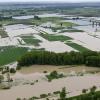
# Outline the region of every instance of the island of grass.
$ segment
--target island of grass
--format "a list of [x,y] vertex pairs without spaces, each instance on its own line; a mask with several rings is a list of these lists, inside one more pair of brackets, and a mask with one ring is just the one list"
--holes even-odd
[[79,51],[80,52],[91,51],[89,49],[82,46],[76,43],[71,42],[67,42],[66,44],[71,47]]
[[60,74],[56,71],[51,72],[50,74],[46,75],[47,78],[49,82],[53,80],[53,79],[57,79],[65,77],[63,74]]
[[33,36],[21,36],[21,37],[26,44],[30,45],[39,46],[39,44],[41,41],[37,39]]
[[67,36],[59,35],[49,34],[45,34],[41,33],[40,35],[44,38],[48,40],[49,41],[59,41],[63,42],[67,40],[71,40],[73,39]]

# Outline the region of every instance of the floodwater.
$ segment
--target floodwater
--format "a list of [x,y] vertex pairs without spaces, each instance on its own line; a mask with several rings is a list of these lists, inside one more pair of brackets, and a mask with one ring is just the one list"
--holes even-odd
[[[36,16],[43,17],[61,17],[66,15],[61,15],[56,13],[48,14],[47,13],[45,14],[38,15]],[[34,15],[28,15],[26,16],[18,16],[12,17],[15,19],[27,19],[34,18]]]
[[[27,68],[23,69],[19,72],[18,72],[13,76],[11,77],[15,80],[13,81],[17,80],[22,81],[20,80],[25,81],[30,81],[28,82],[32,81],[37,80],[39,81],[33,85],[27,84],[15,86],[14,85],[11,89],[7,90],[0,90],[0,98],[2,98],[2,100],[17,100],[15,99],[19,97],[22,98],[29,98],[34,96],[38,96],[39,98],[40,94],[44,94],[53,93],[54,91],[58,91],[62,89],[64,87],[66,87],[67,91],[68,91],[71,93],[67,95],[69,96],[73,96],[78,95],[81,93],[82,93],[82,89],[88,89],[93,86],[95,85],[98,89],[100,86],[100,75],[93,74],[89,75],[79,76],[73,76],[57,79],[53,80],[52,82],[48,82],[45,78],[45,74],[41,73],[39,73],[39,71],[47,70],[48,68],[48,71],[52,69],[53,70],[59,69],[57,70],[61,71],[62,70],[68,72],[70,73],[70,70],[75,71],[82,71],[85,67],[89,72],[89,69],[92,70],[98,70],[98,68],[96,68],[88,67],[88,70],[84,65],[82,68],[77,66],[78,67],[67,68],[72,66],[57,66],[57,69],[56,66],[45,66],[43,65],[41,66],[36,65],[34,66]],[[28,71],[29,69],[29,73],[23,73],[23,70],[27,72],[28,72],[27,69]],[[33,71],[34,73],[30,73]],[[34,72],[36,71],[38,71],[38,72]],[[33,67],[33,69],[31,68]],[[35,70],[36,69],[38,70]]]
[[72,28],[74,28],[80,30],[82,30],[88,33],[91,33],[96,31],[97,30],[95,29],[100,30],[100,27],[98,26],[96,27],[95,25],[93,28],[91,21],[90,23],[88,19],[82,19],[78,20],[66,20],[63,22],[71,22],[79,25]]

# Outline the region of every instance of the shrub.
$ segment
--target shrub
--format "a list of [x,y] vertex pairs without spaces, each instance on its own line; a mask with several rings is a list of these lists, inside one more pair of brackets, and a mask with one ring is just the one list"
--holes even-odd
[[66,100],[66,88],[65,87],[61,89],[63,90],[60,92],[60,100]]
[[21,66],[17,66],[17,68],[15,69],[20,70],[21,68]]
[[0,84],[4,79],[3,75],[0,75]]
[[47,71],[43,71],[43,73],[47,73]]
[[17,98],[16,100],[21,100],[21,98]]
[[49,95],[45,94],[42,94],[41,93],[40,98],[45,98]]
[[10,71],[10,73],[16,73],[16,70],[13,68],[11,68]]
[[34,96],[31,98],[28,99],[30,100],[39,99],[39,98]]
[[30,85],[34,85],[33,81],[31,84],[30,82]]
[[60,74],[56,71],[51,72],[49,75],[46,75],[47,78],[50,83],[53,79],[56,79],[64,77],[64,75],[62,74]]
[[56,92],[52,92],[55,94],[60,94],[60,91],[54,91]]

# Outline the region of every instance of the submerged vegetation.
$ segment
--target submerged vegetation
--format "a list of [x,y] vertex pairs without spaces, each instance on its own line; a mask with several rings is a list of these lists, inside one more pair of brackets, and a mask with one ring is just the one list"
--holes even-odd
[[[77,96],[72,97],[68,97],[69,93],[67,92],[65,87],[63,87],[61,91],[56,91],[52,93],[45,94],[41,94],[40,97],[36,97],[34,96],[26,100],[35,100],[39,99],[52,100],[50,99],[55,100],[51,98],[55,97],[56,99],[57,100],[99,100],[100,98],[100,91],[96,91],[97,87],[96,89],[96,86],[94,86],[89,89],[84,89],[82,90],[82,94]],[[18,98],[15,100],[23,100],[25,99]]]
[[46,76],[49,82],[53,80],[54,79],[56,79],[64,77],[64,75],[62,74],[60,74],[56,71],[51,72],[48,76],[47,74]]
[[[42,4],[26,4],[28,3],[22,4],[18,4],[14,3],[16,4],[6,4],[0,5],[0,40],[1,44],[0,51],[0,66],[2,66],[0,71],[0,89],[10,89],[13,85],[16,86],[20,85],[22,90],[22,85],[27,85],[26,92],[32,95],[35,95],[33,94],[42,90],[38,85],[37,85],[40,90],[36,89],[39,90],[35,92],[33,88],[30,89],[29,85],[30,85],[35,88],[35,90],[36,90],[35,83],[42,84],[43,82],[43,84],[46,88],[43,88],[43,92],[47,89],[46,84],[44,84],[45,81],[49,84],[49,82],[53,82],[56,81],[54,84],[56,86],[58,81],[58,83],[62,82],[62,85],[65,86],[61,91],[54,91],[54,89],[53,88],[53,93],[49,93],[45,94],[41,94],[37,93],[41,96],[37,97],[33,96],[33,97],[28,99],[24,98],[23,99],[19,98],[16,99],[19,100],[30,100],[43,99],[49,100],[49,96],[51,100],[55,100],[56,96],[58,100],[100,100],[100,91],[95,91],[97,90],[95,89],[99,87],[94,86],[88,90],[89,89],[83,89],[82,91],[77,89],[77,90],[71,89],[73,90],[67,92],[65,87],[69,86],[67,82],[69,82],[69,80],[60,80],[60,78],[66,78],[66,74],[60,73],[55,70],[50,73],[45,69],[44,65],[54,65],[58,66],[62,65],[60,69],[62,69],[63,64],[64,65],[74,65],[78,67],[77,65],[83,65],[96,67],[100,68],[100,52],[90,51],[93,50],[100,50],[99,46],[95,47],[100,41],[95,38],[99,39],[99,35],[97,35],[95,31],[90,28],[91,31],[91,36],[88,33],[84,28],[88,28],[90,26],[98,29],[95,30],[99,33],[100,22],[95,24],[92,20],[91,18],[100,16],[100,3],[90,7],[91,4],[85,4],[87,5],[77,3],[73,4],[68,3],[68,4]],[[25,77],[27,79],[22,78],[22,81],[19,73],[19,78],[13,77],[14,73],[19,69],[26,66],[35,65],[35,64],[39,65],[43,65],[43,70],[45,70],[43,76],[37,73],[35,75],[37,79],[34,82],[34,78],[33,74],[31,79],[30,80],[31,76],[29,76],[29,80]],[[49,50],[46,48],[44,47],[48,46],[53,49],[63,49],[63,44],[65,45],[65,49],[63,50],[68,51],[72,51],[70,52],[57,53],[53,53],[57,51],[55,50],[52,53],[50,48]],[[84,76],[83,72],[77,73],[79,74],[74,73],[74,67],[71,72],[71,74],[77,74],[75,75],[69,75],[75,78],[76,77],[80,78],[79,75],[83,77]],[[69,94],[74,91],[76,91],[81,93],[80,95],[72,97],[68,97],[68,93]],[[72,85],[76,86],[74,82],[76,81],[76,80],[70,83],[72,88],[74,87]],[[94,41],[98,41],[94,43],[94,49],[91,48],[91,46]],[[13,66],[13,62],[17,64],[18,61],[17,69],[15,69],[16,65]],[[17,82],[17,84],[15,83],[11,85],[9,83],[13,82]],[[7,85],[2,86],[3,83],[7,83]],[[57,84],[59,85],[57,87],[61,88],[61,84]],[[13,93],[9,92],[10,94],[10,99]],[[62,45],[56,44],[59,41]],[[18,24],[18,25],[13,26],[13,24]],[[94,68],[92,73],[95,73]],[[78,51],[76,52],[70,50],[73,50]],[[8,92],[7,93],[7,94],[2,96],[7,96]],[[20,24],[25,24],[20,26],[19,23]],[[80,25],[83,28],[79,28]],[[27,28],[29,28],[29,31],[27,31]],[[93,33],[95,33],[95,36],[93,35],[92,34]],[[34,37],[34,34],[38,35]],[[87,74],[91,74],[88,71]],[[56,45],[52,45],[54,42],[55,44]],[[6,27],[4,26],[9,26],[11,27]],[[73,34],[77,36],[72,36]],[[83,79],[82,77],[82,81],[85,81]],[[47,82],[45,79],[49,80]],[[40,77],[38,78],[37,77],[38,75]],[[23,25],[27,25],[27,27],[25,26]],[[47,44],[46,46],[43,44]],[[82,72],[82,68],[80,68],[81,70]],[[37,72],[39,72],[39,68],[38,70]],[[11,77],[10,79],[10,75],[11,73]],[[59,81],[57,80],[55,79],[59,79]],[[16,93],[14,89],[14,93]],[[51,98],[54,96],[55,98]],[[17,42],[14,44],[12,43]],[[62,50],[61,51],[58,52],[62,52]],[[26,94],[23,95],[26,96]],[[91,25],[94,24],[93,26]],[[30,36],[28,35],[31,34]],[[84,40],[81,39],[83,38]],[[50,45],[48,44],[51,43]],[[41,46],[44,45],[43,47]],[[70,67],[72,66],[67,66]],[[7,78],[6,76],[7,73]],[[91,81],[90,84],[91,86]],[[24,93],[24,88],[23,91]]]

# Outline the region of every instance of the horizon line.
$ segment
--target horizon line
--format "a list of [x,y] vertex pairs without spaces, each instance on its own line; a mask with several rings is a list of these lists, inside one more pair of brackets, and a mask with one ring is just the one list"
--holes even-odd
[[100,3],[100,1],[82,1],[76,2],[72,2],[68,1],[70,2],[66,1],[68,2],[64,1],[0,1],[0,3]]

